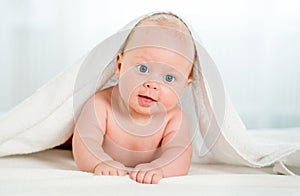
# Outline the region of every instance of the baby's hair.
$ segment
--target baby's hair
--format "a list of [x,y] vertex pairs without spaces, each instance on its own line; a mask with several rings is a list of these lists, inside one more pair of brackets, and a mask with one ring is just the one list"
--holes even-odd
[[190,35],[190,32],[187,26],[183,20],[176,15],[172,13],[168,12],[158,12],[160,13],[155,13],[151,15],[147,16],[138,22],[135,26],[136,27],[140,25],[150,23],[154,23],[158,25],[165,26],[181,30],[183,32],[188,32]]
[[[180,18],[176,15],[170,12],[159,12],[152,14],[145,17],[138,22],[133,28],[129,34],[122,48],[121,52],[123,53],[127,46],[128,42],[129,42],[134,31],[136,27],[138,27],[142,25],[148,25],[155,24],[161,26],[172,28],[178,30],[179,30],[183,33],[188,34],[190,35],[193,42],[194,52],[193,63],[194,65],[195,61],[197,55],[193,38],[191,34],[191,32],[185,22]],[[193,65],[190,73],[188,78],[192,78],[193,69]]]

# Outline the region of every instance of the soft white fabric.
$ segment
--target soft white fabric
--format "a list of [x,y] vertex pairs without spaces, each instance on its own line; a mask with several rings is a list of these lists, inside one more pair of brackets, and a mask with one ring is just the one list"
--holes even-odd
[[295,176],[272,175],[272,168],[268,167],[258,169],[243,166],[223,165],[212,165],[193,163],[187,176],[175,177],[162,179],[158,185],[148,185],[140,184],[130,179],[129,176],[116,177],[112,176],[95,176],[90,173],[81,172],[77,170],[72,155],[71,151],[61,150],[51,150],[28,155],[21,155],[4,157],[0,158],[0,195],[70,195],[74,196],[79,195],[123,195],[121,196],[132,195],[198,195],[236,195],[299,195],[300,191],[300,178]]
[[[75,119],[85,101],[98,90],[116,83],[113,77],[115,68],[114,59],[131,29],[139,19],[129,24],[119,32],[103,41],[74,65],[70,67],[37,91],[30,97],[0,119],[0,156],[31,153],[51,148],[64,142],[71,136]],[[227,95],[217,68],[198,38],[196,34],[192,29],[198,56],[196,60],[193,72],[193,88],[189,89],[182,99],[182,108],[187,111],[192,124],[192,130],[196,130],[193,140],[195,152],[201,162],[218,163],[225,163],[261,167],[271,165],[278,161],[286,164],[291,156],[299,158],[293,161],[294,166],[300,166],[299,153],[295,155],[296,151],[300,149],[299,142],[279,143],[255,144],[248,134],[244,125]]]

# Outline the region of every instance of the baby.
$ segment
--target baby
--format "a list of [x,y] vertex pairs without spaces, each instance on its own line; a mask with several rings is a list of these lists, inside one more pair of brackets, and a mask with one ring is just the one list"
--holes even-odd
[[116,58],[116,70],[115,75],[118,80],[118,84],[98,92],[86,102],[76,123],[73,139],[73,151],[75,162],[80,170],[93,173],[97,175],[124,175],[129,174],[130,178],[141,183],[151,184],[158,183],[160,179],[167,177],[186,175],[189,170],[192,154],[191,138],[189,132],[189,122],[179,105],[180,97],[192,82],[191,74],[194,60],[196,56],[194,42],[187,26],[180,18],[170,13],[157,13],[140,20],[130,33],[121,51]]

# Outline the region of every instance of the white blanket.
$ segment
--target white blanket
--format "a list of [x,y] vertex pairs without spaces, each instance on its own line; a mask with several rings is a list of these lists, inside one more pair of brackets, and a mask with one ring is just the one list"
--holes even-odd
[[[131,29],[139,19],[129,24],[121,31],[103,41],[74,65],[70,67],[37,91],[30,97],[0,119],[0,156],[30,153],[52,148],[66,141],[72,134],[74,123],[74,117],[80,110],[85,101],[98,90],[115,83],[113,76],[115,67],[114,60],[116,55]],[[219,163],[225,163],[261,167],[272,165],[276,162],[280,162],[280,165],[290,163],[294,166],[300,166],[299,144],[300,140],[292,142],[254,143],[248,134],[244,125],[225,91],[221,78],[213,61],[198,39],[196,33],[192,31],[198,55],[193,70],[193,91],[188,91],[182,102],[188,104],[183,106],[190,116],[191,123],[197,124],[192,128],[201,133],[194,141],[195,153],[201,157],[200,162]],[[291,174],[289,170],[281,173]],[[286,170],[283,166],[278,168],[282,170]]]
[[188,176],[175,177],[162,179],[158,185],[150,185],[140,184],[132,180],[127,176],[116,177],[110,176],[95,176],[90,173],[81,172],[77,170],[70,150],[49,150],[43,152],[27,155],[21,155],[4,157],[0,158],[0,195],[70,195],[74,196],[79,195],[120,195],[124,196],[129,195],[159,195],[163,194],[172,195],[267,195],[300,195],[300,178],[295,176],[290,176],[274,175],[271,167],[257,169],[243,166],[219,165],[192,163]]

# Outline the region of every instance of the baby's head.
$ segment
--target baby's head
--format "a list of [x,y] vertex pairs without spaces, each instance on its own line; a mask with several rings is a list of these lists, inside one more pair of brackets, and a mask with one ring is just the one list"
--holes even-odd
[[[145,47],[151,45],[154,47],[158,47],[178,53],[186,58],[190,63],[190,71],[189,78],[192,79],[192,71],[194,62],[196,58],[196,51],[194,41],[192,37],[189,29],[184,21],[176,15],[172,13],[159,12],[145,17],[137,23],[128,36],[121,51],[121,53],[137,48]],[[161,37],[163,35],[158,33],[163,33],[165,37]]]
[[129,35],[124,45],[123,50],[117,55],[117,65],[116,76],[119,80],[120,95],[129,107],[140,113],[149,113],[150,109],[155,112],[154,106],[158,103],[162,104],[165,109],[169,110],[176,106],[180,98],[187,86],[191,84],[192,80],[192,70],[196,54],[195,45],[190,32],[187,26],[180,18],[173,14],[169,13],[157,13],[146,17],[137,23]]

